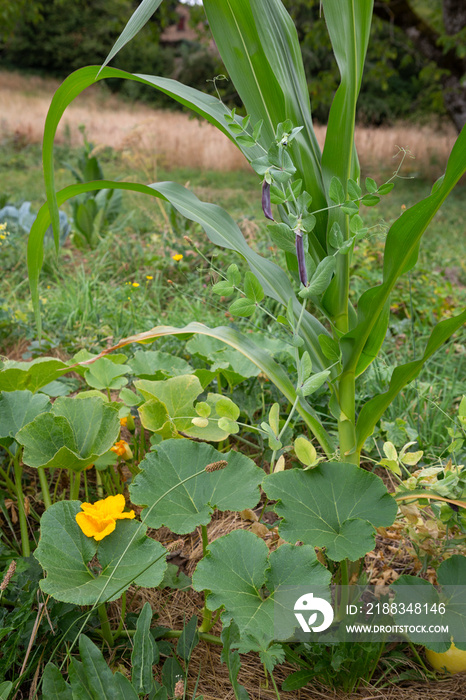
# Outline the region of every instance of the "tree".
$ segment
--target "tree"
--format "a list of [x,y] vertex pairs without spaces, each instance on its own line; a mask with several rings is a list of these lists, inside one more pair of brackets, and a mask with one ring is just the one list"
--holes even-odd
[[401,29],[421,54],[429,61],[433,61],[439,68],[444,102],[446,110],[459,132],[466,123],[466,0],[376,0],[374,8],[375,14],[387,22]]

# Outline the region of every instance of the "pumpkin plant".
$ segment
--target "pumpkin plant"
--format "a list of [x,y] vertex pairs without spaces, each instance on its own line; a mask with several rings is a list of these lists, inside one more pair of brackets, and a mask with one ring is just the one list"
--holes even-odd
[[[349,583],[350,563],[374,548],[376,527],[392,524],[397,506],[377,476],[359,470],[361,448],[383,413],[407,383],[414,380],[432,354],[466,322],[466,311],[439,322],[433,329],[422,356],[395,368],[387,391],[368,398],[356,415],[357,380],[378,356],[388,328],[390,294],[400,277],[415,266],[423,235],[434,215],[466,171],[466,127],[457,138],[443,176],[434,184],[430,195],[404,212],[387,232],[380,283],[364,292],[354,305],[350,298],[353,250],[358,241],[369,234],[364,222],[364,207],[376,205],[393,187],[393,178],[380,185],[368,177],[363,184],[354,141],[356,105],[361,84],[374,0],[322,0],[322,6],[341,78],[329,115],[324,149],[320,151],[313,127],[309,96],[296,30],[280,0],[203,0],[209,26],[228,72],[245,106],[245,118],[228,109],[221,100],[164,77],[126,73],[106,65],[143,26],[162,0],[143,0],[102,66],[83,67],[69,76],[55,93],[47,117],[44,134],[43,159],[47,198],[34,223],[28,240],[28,266],[32,297],[40,334],[38,282],[44,254],[43,238],[51,221],[58,249],[59,206],[72,197],[100,190],[129,190],[167,201],[178,213],[201,226],[212,243],[237,252],[251,268],[243,277],[233,263],[215,290],[225,296],[240,295],[230,306],[231,313],[245,318],[263,308],[270,316],[267,299],[278,309],[275,321],[285,336],[283,345],[294,353],[296,381],[262,348],[254,336],[229,327],[210,328],[196,322],[179,329],[164,325],[124,339],[101,356],[133,342],[147,342],[166,335],[206,335],[238,350],[276,385],[292,406],[286,421],[297,411],[329,460],[339,455],[341,461],[321,462],[306,448],[306,468],[272,472],[262,483],[281,518],[280,534],[286,542],[273,553],[252,533],[236,531],[209,543],[202,529],[204,556],[195,573],[192,585],[206,594],[202,630],[209,630],[214,610],[221,610],[226,647],[259,651],[269,673],[284,654],[276,645],[270,615],[280,585],[328,584],[332,568],[337,582]],[[282,266],[258,254],[248,244],[234,220],[221,208],[200,200],[174,181],[149,184],[101,180],[72,185],[56,192],[53,158],[55,132],[66,107],[87,87],[106,78],[121,78],[148,84],[188,107],[218,128],[239,148],[258,175],[257,196],[261,198],[273,242],[284,252]],[[234,432],[235,410],[212,395],[198,412],[192,409],[200,388],[192,378],[192,397],[179,411],[170,402],[166,386],[161,380],[140,379],[137,386],[146,401],[141,408],[142,422],[163,440],[141,463],[130,490],[133,502],[146,508],[141,521],[157,528],[164,523],[180,534],[208,523],[212,509],[251,507],[260,480],[256,468],[231,453],[212,458],[211,447],[178,439],[180,432],[194,436],[193,428],[210,429],[209,417],[214,415],[217,429]],[[338,442],[322,423],[309,398],[324,384],[328,385],[329,411],[334,418]],[[273,463],[283,449],[278,412],[274,409],[261,427],[269,437]],[[227,467],[213,481],[195,473],[195,449],[201,461],[227,461]],[[316,559],[314,546],[324,548],[329,570]],[[175,485],[189,477],[195,480],[189,493]],[[126,520],[117,526],[130,532],[135,523]],[[244,697],[232,670],[236,697]],[[232,591],[225,592],[225,576],[232,584]],[[174,387],[183,378],[168,379]],[[160,501],[165,488],[168,501]]]

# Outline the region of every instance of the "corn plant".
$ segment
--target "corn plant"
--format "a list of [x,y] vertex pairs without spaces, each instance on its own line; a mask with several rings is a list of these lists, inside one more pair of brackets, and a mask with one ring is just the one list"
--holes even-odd
[[[296,29],[280,0],[230,0],[226,3],[205,0],[204,6],[212,33],[229,74],[248,112],[243,119],[217,99],[168,78],[126,73],[106,65],[143,26],[162,0],[144,0],[130,19],[102,67],[84,67],[69,76],[55,94],[45,124],[43,158],[47,198],[32,229],[28,247],[28,265],[32,295],[39,326],[38,278],[43,259],[43,235],[51,219],[58,245],[58,206],[72,197],[101,189],[131,190],[166,200],[185,217],[202,225],[211,242],[239,253],[249,264],[242,297],[232,304],[232,311],[241,316],[250,316],[267,296],[284,308],[280,318],[295,349],[298,378],[297,384],[251,339],[229,328],[209,328],[193,323],[183,328],[159,327],[121,341],[118,346],[171,334],[200,333],[220,339],[250,358],[288,398],[329,458],[339,448],[341,460],[359,465],[361,448],[381,416],[403,387],[417,376],[428,359],[466,321],[466,312],[439,322],[432,331],[422,357],[395,368],[388,390],[367,400],[357,417],[355,407],[357,380],[378,355],[387,331],[390,294],[399,278],[416,264],[421,238],[438,209],[466,170],[466,129],[461,132],[453,148],[444,174],[435,184],[430,195],[404,212],[387,233],[381,283],[364,292],[354,307],[349,298],[354,244],[368,232],[360,214],[365,206],[374,206],[394,185],[390,181],[380,186],[368,177],[363,191],[354,139],[356,106],[362,77],[372,15],[373,0],[323,0],[322,6],[341,78],[330,112],[324,149],[321,153],[314,133],[310,103]],[[272,218],[271,201],[277,203],[281,221],[270,225],[272,239],[285,253],[285,269],[253,251],[230,216],[219,207],[198,200],[192,193],[174,182],[147,184],[100,181],[72,185],[56,193],[54,184],[53,145],[56,129],[66,107],[86,88],[100,80],[116,77],[142,82],[165,93],[214,124],[236,144],[257,172],[265,216]],[[338,447],[306,399],[326,381],[329,390],[330,410],[338,425]],[[231,293],[239,288],[236,271],[229,270],[220,284]]]

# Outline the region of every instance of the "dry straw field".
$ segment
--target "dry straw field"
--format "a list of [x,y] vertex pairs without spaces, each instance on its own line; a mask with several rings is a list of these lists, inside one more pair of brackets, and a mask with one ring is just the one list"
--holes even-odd
[[[143,104],[122,101],[96,85],[75,101],[65,113],[58,131],[58,141],[63,141],[66,134],[74,146],[83,142],[77,126],[85,124],[89,139],[97,145],[108,146],[121,150],[139,151],[153,158],[160,168],[189,167],[213,170],[234,170],[248,167],[246,161],[228,139],[210,125],[184,113],[155,110]],[[358,127],[356,134],[356,141],[361,162],[365,173],[375,176],[381,172],[386,173],[393,169],[392,160],[399,146],[409,149],[414,156],[404,167],[404,175],[416,174],[433,180],[443,172],[447,158],[455,139],[454,129],[446,124],[442,129],[425,126],[401,125],[388,128],[374,128]],[[26,77],[16,73],[0,72],[0,97],[2,108],[0,120],[0,139],[13,138],[21,142],[37,142],[41,140],[46,113],[53,93],[58,86],[58,81],[36,77]],[[325,137],[325,126],[316,126],[316,133],[321,146]]]

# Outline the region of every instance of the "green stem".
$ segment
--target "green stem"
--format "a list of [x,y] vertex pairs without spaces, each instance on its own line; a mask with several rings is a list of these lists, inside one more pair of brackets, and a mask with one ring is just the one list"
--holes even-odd
[[70,500],[79,500],[79,496],[81,476],[81,472],[79,471],[74,474],[74,478],[73,480],[70,484]]
[[20,461],[21,457],[21,450],[18,450],[14,458],[15,487],[17,498],[18,515],[20,526],[22,548],[22,553],[24,557],[30,557],[30,545],[29,541],[27,519],[24,504],[24,497],[22,487],[22,469]]
[[14,483],[9,477],[7,473],[0,466],[0,474],[5,480],[8,489],[10,493],[10,495],[14,497],[16,494],[16,487]]
[[[207,608],[206,603],[206,593],[204,593],[204,606],[202,612],[202,620],[201,624],[198,629],[199,633],[208,633],[213,626],[212,617],[212,611]],[[202,544],[203,550],[203,557],[205,557],[207,553],[207,548],[209,543],[208,538],[207,528],[205,525],[201,525]]]
[[[199,639],[206,642],[223,646],[223,643],[220,637],[211,634],[203,633],[199,633]],[[159,636],[160,638],[169,639],[175,639],[179,638],[182,634],[184,630],[168,630]],[[120,637],[126,635],[130,637],[134,636],[137,630],[123,630],[118,636]],[[101,634],[99,629],[94,631]]]
[[103,499],[104,495],[104,493],[102,483],[102,479],[100,471],[96,469],[96,474],[97,494],[99,498],[99,499]]
[[97,608],[101,625],[101,630],[102,636],[107,643],[112,648],[114,644],[114,640],[109,622],[105,603],[101,603]]
[[277,699],[280,700],[280,695],[272,672],[269,673],[272,683]]
[[41,486],[42,494],[43,501],[46,509],[50,507],[52,504],[48,481],[45,473],[45,469],[39,467],[38,471],[39,477],[39,481]]
[[341,461],[346,461],[355,464],[359,466],[360,459],[360,455],[359,451],[355,451],[356,442],[355,421],[355,375],[351,372],[347,372],[342,375],[339,384],[339,403],[341,411],[338,427],[340,446],[340,455]]

